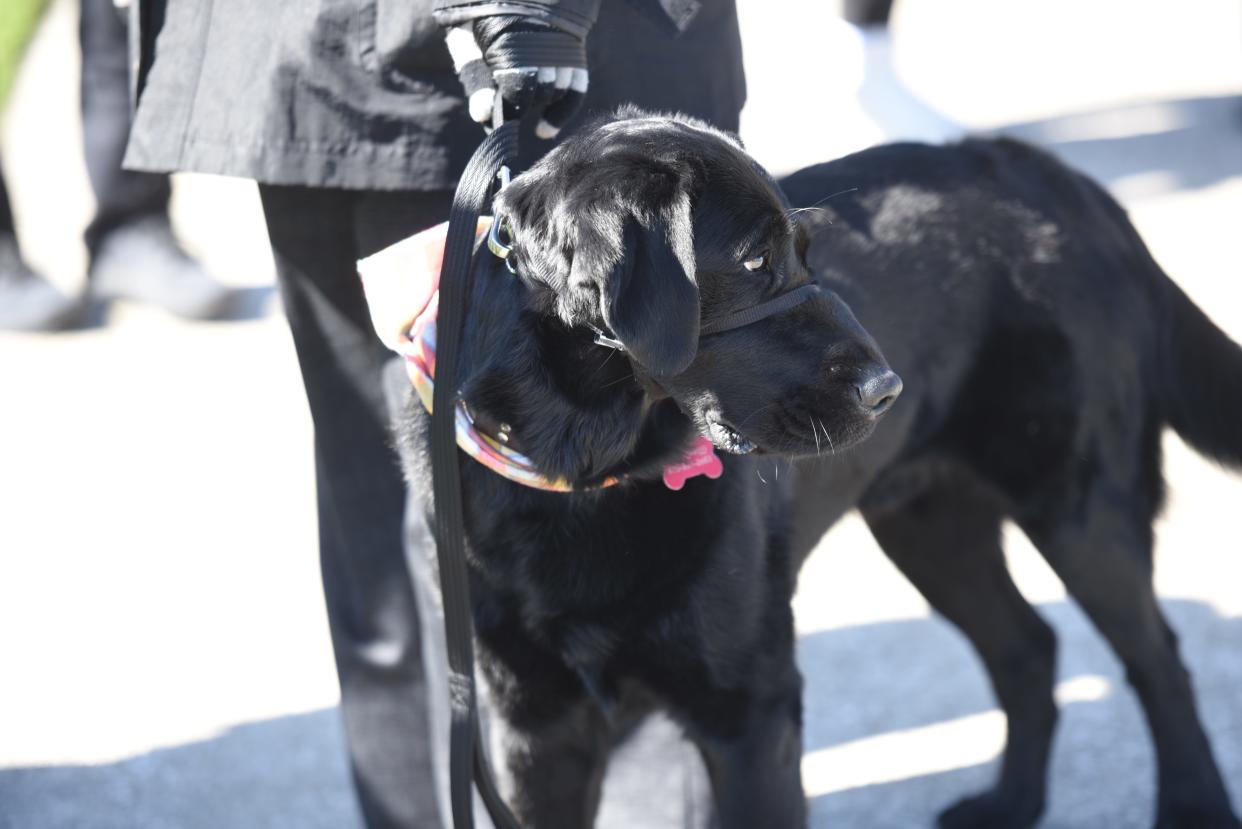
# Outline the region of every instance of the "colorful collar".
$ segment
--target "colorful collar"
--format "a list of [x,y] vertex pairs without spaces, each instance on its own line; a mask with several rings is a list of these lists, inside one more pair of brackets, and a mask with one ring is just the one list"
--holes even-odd
[[[478,430],[464,401],[459,401],[456,408],[456,437],[458,447],[475,460],[505,478],[536,489],[558,492],[569,492],[577,489],[564,478],[551,479],[539,472],[529,458]],[[434,391],[436,325],[439,297],[437,291],[410,331],[408,339],[400,350],[406,361],[407,373],[424,408],[431,414]],[[591,488],[605,488],[620,482],[621,477],[612,476]]]
[[[501,439],[493,438],[479,431],[464,401],[459,401],[455,412],[457,445],[473,459],[503,477],[526,486],[544,491],[569,492],[610,487],[624,480],[624,476],[611,476],[588,488],[579,488],[563,478],[552,479],[539,472],[529,458],[504,444]],[[434,389],[436,327],[439,295],[436,291],[398,349],[405,359],[408,376],[425,409],[431,413]],[[663,477],[664,485],[673,490],[680,490],[688,479],[700,475],[715,479],[723,474],[723,465],[710,440],[700,435],[681,462],[665,467]]]

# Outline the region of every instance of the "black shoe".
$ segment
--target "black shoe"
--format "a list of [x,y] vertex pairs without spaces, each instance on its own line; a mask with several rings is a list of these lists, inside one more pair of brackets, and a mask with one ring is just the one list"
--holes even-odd
[[124,299],[157,306],[180,317],[196,320],[218,318],[230,307],[233,292],[209,275],[199,262],[189,256],[178,244],[165,217],[151,217],[127,224],[111,232],[101,240],[92,259],[89,281],[93,295],[102,300]]
[[15,238],[8,234],[0,235],[0,330],[25,331],[44,331],[61,330],[74,325],[81,316],[82,304],[80,299],[63,294],[50,282],[29,268],[22,259]]

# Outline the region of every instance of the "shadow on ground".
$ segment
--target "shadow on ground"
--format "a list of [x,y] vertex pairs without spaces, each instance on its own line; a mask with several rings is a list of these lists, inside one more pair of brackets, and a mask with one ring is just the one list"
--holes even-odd
[[1013,136],[1047,148],[1076,168],[1090,171],[1092,177],[1124,196],[1134,195],[1145,196],[1203,188],[1242,174],[1242,96],[1231,95],[1146,102],[1073,114],[1037,121],[1010,124],[985,134]]
[[361,826],[346,769],[338,710],[334,708],[236,726],[211,739],[160,749],[112,764],[0,769],[0,828],[5,829],[150,829],[353,829]]
[[[1242,173],[1242,97],[1237,94],[1147,101],[1077,112],[1046,119],[1012,123],[971,135],[1015,137],[1045,148],[1126,198],[1152,196],[1207,187]],[[888,140],[921,140],[933,142],[955,138],[964,132],[962,126],[924,101],[904,83],[893,62],[893,49],[886,35],[873,32],[862,40],[863,81],[857,92],[858,103]]]
[[[359,824],[344,762],[338,711],[328,709],[232,727],[214,738],[159,750],[110,764],[0,769],[0,828],[16,829],[111,829],[255,827],[262,829],[351,829]],[[883,734],[905,738],[921,729],[983,715],[994,707],[974,654],[956,632],[937,619],[925,618],[870,624],[809,634],[799,639],[800,657],[806,676],[806,751],[848,751],[852,745]],[[1065,705],[1054,752],[1052,793],[1045,827],[1145,827],[1151,824],[1154,766],[1142,717],[1117,662],[1074,605],[1054,601],[1038,608],[1059,632],[1061,682],[1093,676],[1101,694]],[[827,791],[811,800],[812,826],[881,829],[931,826],[939,809],[990,784],[995,762],[975,762],[960,768],[943,768],[943,755],[953,755],[958,746],[938,742],[926,760],[930,772],[873,784],[839,788],[831,781],[807,781]],[[1217,756],[1238,804],[1242,804],[1242,664],[1242,619],[1222,617],[1200,602],[1172,601],[1163,604],[1181,639]],[[863,769],[882,775],[885,768]]]
[[[966,641],[945,622],[929,618],[877,623],[804,636],[799,639],[800,659],[807,681],[805,751],[834,751],[850,762],[840,747],[882,735],[898,736],[897,752],[926,750],[928,742],[922,729],[960,723],[961,731],[939,732],[925,763],[936,771],[868,785],[838,786],[828,779],[826,793],[811,799],[812,826],[858,829],[904,829],[933,826],[938,812],[958,799],[989,787],[999,764],[981,757],[957,768],[952,758],[976,755],[956,741],[978,739],[978,719],[994,706],[983,669]],[[1049,805],[1042,827],[1146,829],[1154,819],[1155,763],[1141,710],[1127,685],[1121,665],[1075,604],[1060,601],[1040,604],[1037,609],[1058,633],[1058,686],[1094,689],[1063,704],[1053,754]],[[1179,635],[1183,657],[1193,677],[1201,715],[1237,810],[1242,802],[1242,618],[1222,617],[1204,602],[1162,601],[1166,616]]]

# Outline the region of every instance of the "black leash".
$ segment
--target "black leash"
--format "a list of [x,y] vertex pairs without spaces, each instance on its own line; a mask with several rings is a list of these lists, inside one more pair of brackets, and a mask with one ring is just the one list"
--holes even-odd
[[455,431],[458,361],[467,302],[477,220],[487,202],[499,170],[517,157],[520,122],[513,121],[497,126],[475,152],[462,175],[451,208],[439,289],[436,355],[436,374],[430,432],[435,515],[434,528],[445,625],[451,717],[450,732],[450,797],[454,829],[473,829],[472,779],[477,786],[482,799],[497,829],[521,829],[501,797],[481,745],[475,684],[472,615],[466,557],[460,471]]

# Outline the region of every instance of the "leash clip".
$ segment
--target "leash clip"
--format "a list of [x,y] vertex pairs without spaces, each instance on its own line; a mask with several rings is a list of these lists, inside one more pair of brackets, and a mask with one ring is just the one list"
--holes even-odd
[[[510,273],[516,274],[516,269],[510,256],[513,250],[512,235],[506,219],[502,216],[495,216],[488,233],[487,244],[489,251],[495,256],[503,261]],[[508,241],[502,241],[499,234],[503,231]],[[501,168],[505,174],[503,178],[507,179],[507,168]]]

